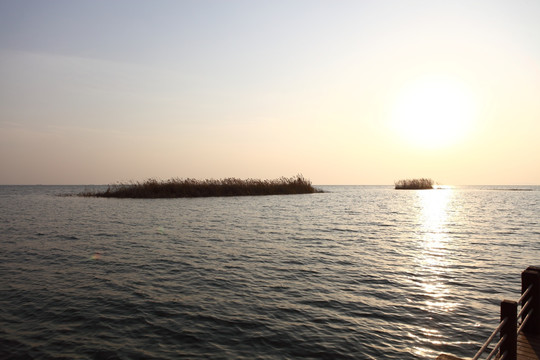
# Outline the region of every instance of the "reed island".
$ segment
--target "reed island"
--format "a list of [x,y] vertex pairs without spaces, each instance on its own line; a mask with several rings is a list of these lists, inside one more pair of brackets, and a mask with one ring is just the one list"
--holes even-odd
[[402,190],[417,190],[430,189],[434,189],[435,182],[431,179],[427,178],[421,178],[417,179],[410,179],[400,180],[395,182],[395,189]]
[[310,181],[306,179],[301,175],[288,178],[284,177],[275,180],[241,179],[235,178],[196,180],[198,179],[181,179],[177,178],[161,181],[154,179],[149,179],[143,182],[139,182],[121,183],[113,185],[109,185],[105,191],[93,191],[80,193],[79,196],[92,197],[121,198],[176,198],[242,196],[273,195],[300,194],[319,193],[323,191],[313,187]]

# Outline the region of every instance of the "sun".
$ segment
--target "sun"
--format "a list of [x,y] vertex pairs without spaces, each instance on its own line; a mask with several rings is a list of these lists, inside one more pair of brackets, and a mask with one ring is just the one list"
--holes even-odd
[[392,127],[398,132],[399,136],[419,147],[430,148],[444,147],[455,143],[465,137],[471,129],[474,118],[474,102],[471,93],[467,87],[458,81],[449,78],[438,76],[434,76],[417,80],[407,85],[398,93],[391,111],[391,119]]

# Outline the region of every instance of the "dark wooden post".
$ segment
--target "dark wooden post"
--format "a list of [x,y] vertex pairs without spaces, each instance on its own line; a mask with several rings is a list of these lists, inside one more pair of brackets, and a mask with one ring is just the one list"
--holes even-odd
[[530,298],[532,300],[526,313],[522,315],[522,321],[528,313],[532,310],[532,314],[527,323],[524,325],[523,332],[534,334],[540,333],[540,268],[538,267],[529,266],[526,270],[522,272],[522,295],[531,284],[532,288],[529,294],[523,300],[522,305],[526,303]]
[[501,322],[506,318],[506,322],[500,331],[500,338],[506,335],[506,338],[501,345],[500,351],[501,355],[507,353],[505,360],[517,360],[517,302],[506,300],[501,301]]

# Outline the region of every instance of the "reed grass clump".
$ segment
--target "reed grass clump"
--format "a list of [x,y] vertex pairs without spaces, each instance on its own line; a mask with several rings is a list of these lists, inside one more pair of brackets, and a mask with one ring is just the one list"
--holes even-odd
[[419,179],[410,179],[400,180],[395,182],[395,189],[408,189],[412,190],[425,189],[433,189],[434,187],[435,182],[431,179],[427,178],[421,178]]
[[167,198],[233,196],[279,195],[290,194],[303,194],[321,192],[322,191],[313,187],[310,181],[305,179],[301,174],[290,178],[283,177],[274,180],[242,179],[233,178],[200,180],[187,178],[187,179],[174,178],[169,180],[161,181],[154,179],[149,179],[143,182],[133,182],[125,184],[118,184],[109,186],[106,191],[98,192],[90,192],[80,193],[79,196],[126,198]]

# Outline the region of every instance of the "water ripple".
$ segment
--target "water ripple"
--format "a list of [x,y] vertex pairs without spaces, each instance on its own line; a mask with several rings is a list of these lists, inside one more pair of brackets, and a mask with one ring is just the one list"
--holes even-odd
[[498,303],[501,298],[515,298],[519,290],[520,272],[539,258],[539,191],[486,191],[479,187],[440,192],[396,192],[388,187],[329,187],[324,194],[235,198],[136,200],[99,199],[52,196],[67,191],[81,191],[76,187],[1,187],[0,221],[2,225],[0,277],[0,358],[67,358],[112,359],[143,358],[154,359],[201,358],[271,359],[292,358],[321,359],[434,359],[441,351],[471,357],[498,321]]

